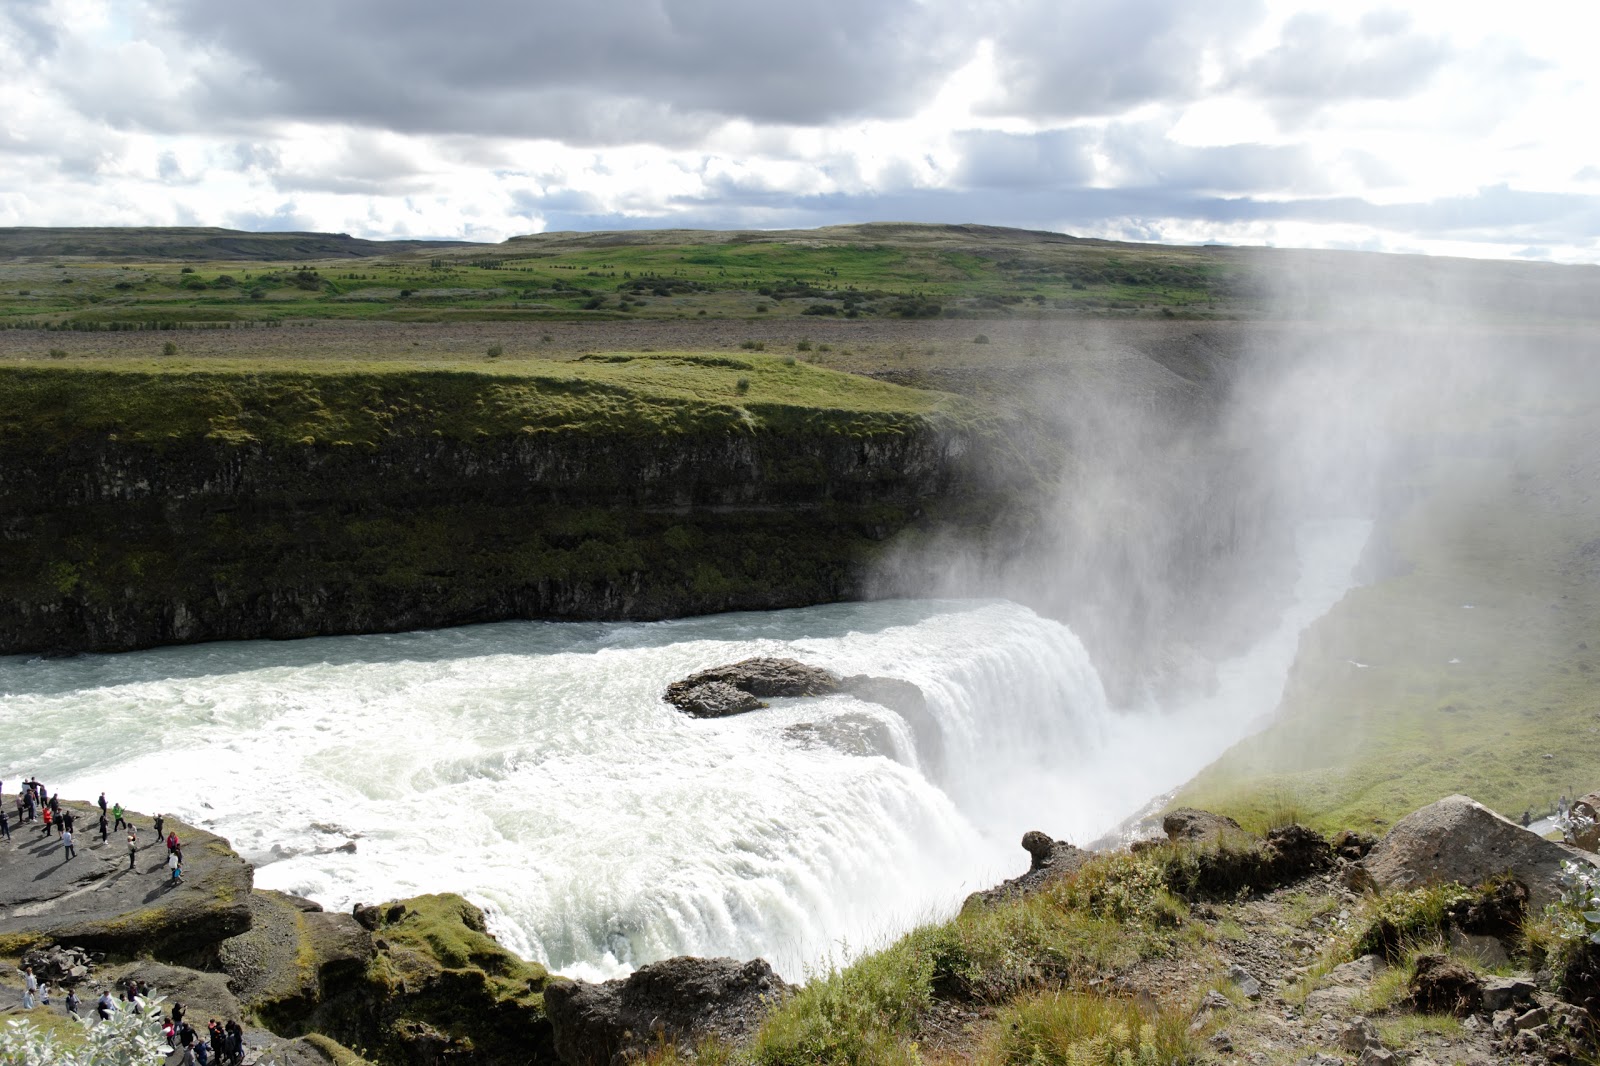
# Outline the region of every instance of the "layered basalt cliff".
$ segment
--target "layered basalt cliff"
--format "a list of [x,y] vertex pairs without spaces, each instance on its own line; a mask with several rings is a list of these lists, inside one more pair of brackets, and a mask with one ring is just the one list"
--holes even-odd
[[933,528],[984,529],[1025,494],[1032,469],[1008,458],[1004,436],[964,401],[778,360],[639,356],[523,373],[451,370],[314,368],[304,371],[7,368],[0,379],[0,653],[129,649],[167,643],[397,630],[516,618],[644,619],[827,602],[866,595],[874,561],[888,548]]

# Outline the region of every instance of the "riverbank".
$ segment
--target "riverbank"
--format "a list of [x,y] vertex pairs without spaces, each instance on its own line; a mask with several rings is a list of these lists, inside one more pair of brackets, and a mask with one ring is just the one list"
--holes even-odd
[[[0,903],[36,909],[8,926],[1,984],[14,1005],[16,950],[65,914],[139,934],[112,942],[77,979],[81,1001],[133,978],[187,1005],[190,1019],[238,1018],[246,1024],[247,1061],[304,1066],[409,1066],[437,1062],[595,1066],[623,1061],[787,1064],[980,1062],[992,1066],[1123,1054],[1159,1061],[1494,1062],[1565,1063],[1592,1052],[1600,963],[1558,918],[1529,905],[1551,899],[1557,862],[1576,857],[1458,797],[1414,813],[1385,841],[1348,834],[1331,841],[1297,826],[1258,837],[1217,816],[1191,811],[1165,820],[1165,837],[1119,853],[1089,854],[1035,832],[1023,839],[1032,861],[1028,873],[969,900],[961,913],[791,989],[762,968],[674,959],[603,986],[565,983],[547,1015],[548,975],[504,951],[485,931],[481,912],[454,896],[421,897],[332,915],[306,900],[250,889],[248,928],[206,945],[175,938],[185,920],[169,901],[214,896],[199,883],[152,889],[129,911],[125,883],[92,876],[83,884],[27,889],[50,864],[72,864],[42,838],[0,846]],[[225,844],[179,824],[197,879],[241,865]],[[71,1041],[79,1036],[62,1013],[60,991],[49,1007],[2,1009]],[[159,877],[148,853],[140,850],[131,878]],[[1512,876],[1477,886],[1490,867]],[[97,841],[80,858],[108,861]],[[1434,870],[1434,885],[1414,888],[1423,870]]]
[[72,366],[0,367],[0,508],[10,514],[0,575],[0,653],[125,650],[174,643],[417,629],[514,618],[651,619],[859,599],[869,595],[877,561],[935,533],[981,539],[1005,526],[995,516],[1022,507],[1041,473],[1017,457],[993,418],[971,401],[826,370],[774,355],[636,354],[503,369],[488,365],[298,364],[290,368],[151,360]]
[[82,1038],[64,1014],[62,985],[50,1005],[22,1010],[19,967],[30,953],[58,944],[85,948],[94,960],[88,974],[69,975],[88,1016],[102,989],[117,993],[129,979],[143,982],[169,1002],[185,1002],[191,1021],[238,1019],[246,1025],[247,1062],[273,1061],[281,1066],[341,1066],[366,1061],[349,1049],[362,1048],[378,1062],[430,1062],[443,1055],[476,1063],[505,1064],[552,1060],[540,995],[547,973],[507,951],[488,935],[481,910],[455,895],[424,896],[350,913],[329,913],[308,899],[254,888],[252,870],[223,839],[170,817],[164,823],[184,847],[184,880],[174,885],[166,872],[166,848],[151,830],[151,817],[129,812],[140,838],[130,866],[125,833],[89,834],[99,810],[88,803],[68,801],[78,824],[78,856],[68,859],[55,832],[46,838],[34,822],[13,830],[13,841],[0,847],[0,1014],[29,1019],[67,1040]]

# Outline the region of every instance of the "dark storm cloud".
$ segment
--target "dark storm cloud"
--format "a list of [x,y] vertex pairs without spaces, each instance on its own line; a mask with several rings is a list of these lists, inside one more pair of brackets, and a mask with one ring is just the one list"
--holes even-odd
[[1201,92],[1205,64],[1260,21],[1264,10],[1258,0],[1216,0],[1202,5],[1185,0],[1123,0],[1114,4],[1093,0],[1015,0],[998,5],[990,32],[995,33],[996,59],[1004,95],[992,108],[997,112],[1051,118],[1111,115],[1151,101],[1180,102],[1193,99]]
[[1278,44],[1238,72],[1236,86],[1250,93],[1279,102],[1319,106],[1350,99],[1399,99],[1415,94],[1428,84],[1453,55],[1443,39],[1417,32],[1405,15],[1393,11],[1370,14],[1352,25],[1326,15],[1307,13],[1288,19]]
[[683,142],[728,116],[760,123],[821,124],[866,115],[905,114],[919,106],[946,71],[971,53],[971,41],[955,29],[965,14],[940,15],[916,0],[813,0],[804,4],[752,4],[738,0],[636,0],[597,7],[581,4],[529,4],[522,0],[482,0],[468,5],[415,0],[289,0],[247,5],[181,0],[171,18],[183,34],[233,56],[237,69],[208,79],[202,92],[212,108],[244,117],[334,120],[410,132],[474,131],[584,143]]
[[789,197],[756,196],[732,201],[721,195],[677,198],[669,212],[642,217],[590,212],[570,202],[560,207],[531,195],[522,202],[530,214],[538,213],[549,230],[649,229],[667,227],[806,228],[871,219],[1002,225],[1069,232],[1103,232],[1109,227],[1125,240],[1170,240],[1173,219],[1202,231],[1212,223],[1223,238],[1234,225],[1257,223],[1343,223],[1380,229],[1401,236],[1475,240],[1506,245],[1507,254],[1530,243],[1563,245],[1600,239],[1600,196],[1534,193],[1498,187],[1446,201],[1377,205],[1354,197],[1291,201],[1249,197],[1228,197],[1159,188],[1019,188],[998,199],[991,190],[905,189],[897,192]]
[[1235,145],[1196,148],[1167,140],[1164,123],[1111,124],[1103,130],[1075,129],[1016,134],[980,130],[959,132],[953,140],[962,160],[954,172],[955,184],[970,189],[1060,188],[1091,183],[1097,175],[1090,159],[1096,154],[1105,160],[1118,185],[1136,187],[1162,187],[1174,192],[1250,193],[1294,188],[1302,196],[1332,191],[1310,151],[1301,146]]
[[1093,178],[1094,170],[1089,154],[1099,139],[1089,130],[1068,129],[1029,134],[1018,134],[985,130],[962,131],[954,137],[954,146],[962,159],[954,177],[961,186],[1006,189],[1085,182]]

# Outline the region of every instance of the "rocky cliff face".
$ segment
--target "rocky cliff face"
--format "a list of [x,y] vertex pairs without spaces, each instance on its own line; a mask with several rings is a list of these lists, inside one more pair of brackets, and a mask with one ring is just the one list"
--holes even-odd
[[708,423],[672,433],[579,429],[440,435],[423,424],[363,442],[235,440],[213,433],[127,440],[101,426],[76,425],[69,410],[47,435],[8,440],[0,456],[0,653],[129,649],[168,643],[398,630],[515,618],[642,619],[811,604],[863,596],[873,560],[898,539],[935,524],[982,527],[1017,493],[1018,469],[1000,460],[995,439],[951,421],[907,414],[839,426],[826,415],[745,429]]

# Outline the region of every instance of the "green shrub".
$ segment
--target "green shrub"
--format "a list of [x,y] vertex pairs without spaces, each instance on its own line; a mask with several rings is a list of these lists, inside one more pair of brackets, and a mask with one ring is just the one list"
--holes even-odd
[[1132,1000],[1066,992],[1040,994],[1006,1008],[998,1015],[993,1031],[997,1034],[979,1061],[988,1066],[1160,1066],[1193,1060],[1198,1055],[1182,1015],[1145,1006]]
[[61,359],[66,358],[68,354],[66,350],[58,347],[54,347],[49,349],[48,353],[51,358],[56,359]]
[[736,392],[740,395],[744,395],[748,393],[750,386],[750,378],[741,376],[736,380]]
[[178,354],[178,347],[175,342],[168,341],[163,344],[162,351],[163,356],[171,357]]
[[796,345],[796,350],[803,352],[812,351],[812,345],[809,340],[802,338]]
[[488,347],[486,351],[486,356],[491,359],[499,358],[503,353],[503,347],[499,344],[493,344]]
[[974,344],[988,344],[990,341],[986,334],[978,334],[974,339]]
[[848,967],[811,980],[790,1002],[766,1021],[749,1050],[752,1061],[763,1066],[826,1066],[830,1064],[903,1063],[909,1066],[919,1060],[906,1038],[919,1015],[931,1006],[931,960],[906,938],[886,950],[864,957]]
[[765,342],[750,340],[746,340],[740,343],[740,348],[746,350],[765,351]]
[[1445,934],[1450,909],[1456,904],[1470,901],[1475,893],[1457,884],[1445,884],[1387,893],[1372,902],[1365,922],[1352,943],[1351,954],[1356,957],[1368,954],[1378,954],[1391,961],[1398,959],[1417,945],[1438,940]]

